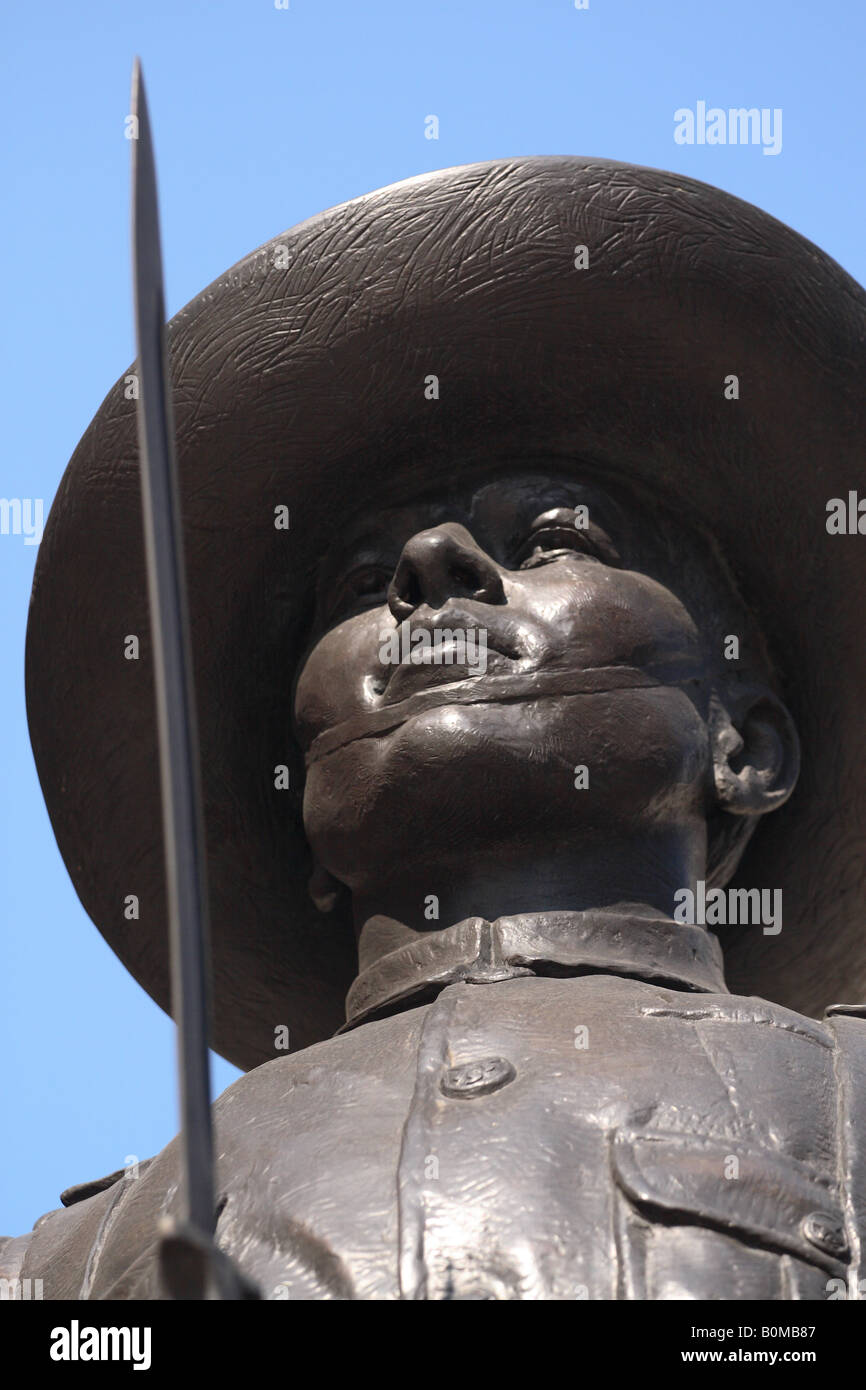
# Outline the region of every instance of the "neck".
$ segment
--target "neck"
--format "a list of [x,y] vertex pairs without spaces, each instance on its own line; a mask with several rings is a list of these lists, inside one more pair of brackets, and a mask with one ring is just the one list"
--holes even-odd
[[359,975],[346,1001],[349,1024],[424,1002],[446,985],[462,980],[491,982],[517,975],[606,973],[623,975],[694,991],[725,992],[720,948],[716,939],[703,928],[673,922],[674,895],[679,888],[691,885],[705,872],[702,856],[689,863],[652,853],[645,839],[614,875],[609,845],[583,873],[565,872],[562,857],[522,864],[501,850],[494,877],[484,874],[480,864],[462,868],[458,883],[415,869],[412,885],[394,883],[377,895],[378,903],[354,900],[359,953]]
[[374,892],[354,894],[353,911],[362,969],[372,953],[381,954],[379,935],[383,920],[394,922],[397,936],[387,938],[397,946],[400,926],[410,936],[425,932],[438,932],[474,916],[492,921],[505,916],[569,911],[580,913],[624,903],[638,904],[658,915],[673,916],[676,892],[705,876],[705,842],[676,828],[649,833],[642,827],[639,835],[604,833],[590,835],[579,854],[571,844],[496,845],[495,850],[467,857],[458,842],[452,859],[440,856],[434,865],[415,859],[390,876],[378,872]]

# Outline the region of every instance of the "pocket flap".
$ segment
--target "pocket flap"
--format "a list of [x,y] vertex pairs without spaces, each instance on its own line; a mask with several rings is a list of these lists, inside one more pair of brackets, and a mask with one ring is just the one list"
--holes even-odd
[[698,1136],[619,1130],[613,1140],[613,1170],[620,1187],[636,1205],[680,1217],[680,1222],[704,1225],[745,1236],[769,1248],[784,1251],[836,1272],[847,1260],[849,1250],[844,1218],[837,1192],[798,1164],[776,1153],[746,1147],[734,1140],[728,1145]]

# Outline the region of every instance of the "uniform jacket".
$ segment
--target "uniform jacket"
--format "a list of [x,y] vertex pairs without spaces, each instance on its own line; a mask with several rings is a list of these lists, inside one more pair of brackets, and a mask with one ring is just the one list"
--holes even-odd
[[[529,918],[463,924],[450,936],[451,956],[430,1002],[401,999],[401,978],[418,966],[418,949],[400,953],[355,987],[359,1022],[331,1040],[260,1066],[227,1089],[214,1106],[219,1195],[217,1241],[270,1299],[822,1299],[857,1295],[860,1246],[866,1226],[866,1018],[839,1010],[819,1022],[754,998],[730,996],[724,989],[718,956],[700,929],[641,922],[641,979],[623,970],[635,967],[631,922],[606,923],[603,942],[591,921],[577,941],[572,913],[557,924],[546,916],[540,945]],[[176,1140],[135,1174],[121,1174],[64,1195],[70,1205],[41,1219],[31,1235],[7,1243],[6,1264],[23,1278],[42,1278],[45,1298],[161,1298],[156,1258],[159,1217],[176,1209],[180,1151]]]

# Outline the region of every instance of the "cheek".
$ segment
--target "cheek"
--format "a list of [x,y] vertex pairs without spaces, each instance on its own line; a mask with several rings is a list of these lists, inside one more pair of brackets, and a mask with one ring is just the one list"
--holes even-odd
[[325,634],[309,654],[299,677],[295,693],[294,714],[296,727],[302,746],[306,746],[321,731],[372,705],[375,700],[374,684],[382,670],[377,660],[380,633],[389,626],[390,615],[387,608],[376,608],[350,619]]
[[671,591],[645,576],[629,571],[613,570],[603,566],[574,565],[550,597],[547,607],[552,628],[560,633],[560,640],[574,658],[586,665],[631,664],[641,667],[674,656],[699,656],[699,635],[689,614]]
[[[693,811],[702,811],[711,781],[711,752],[707,726],[691,699],[678,687],[660,686],[643,689],[563,697],[528,707],[536,716],[528,720],[522,712],[504,711],[509,721],[500,731],[508,744],[508,773],[502,777],[497,796],[511,795],[525,815],[526,797],[535,805],[544,804],[557,817],[612,823]],[[589,786],[582,792],[575,789],[574,776],[577,767],[587,768]]]
[[661,686],[608,701],[608,708],[597,721],[590,719],[578,727],[578,737],[587,756],[579,760],[590,765],[594,757],[597,771],[595,786],[600,800],[611,807],[663,816],[670,812],[676,817],[687,810],[703,815],[711,777],[711,751],[707,725],[690,698],[678,688]]

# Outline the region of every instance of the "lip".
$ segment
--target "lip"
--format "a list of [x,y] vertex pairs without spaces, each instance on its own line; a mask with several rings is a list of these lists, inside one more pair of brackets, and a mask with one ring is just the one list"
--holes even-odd
[[500,674],[515,669],[514,661],[487,642],[486,647],[486,658],[484,664],[454,659],[461,652],[457,643],[443,643],[438,650],[438,658],[435,662],[393,665],[380,701],[381,706],[385,707],[401,701],[414,692],[482,678],[489,674]]
[[434,633],[449,630],[475,636],[476,652],[479,645],[478,634],[482,634],[486,660],[483,667],[476,662],[453,660],[461,646],[452,641],[439,645],[437,660],[418,664],[403,662],[392,666],[380,698],[380,706],[385,707],[402,700],[415,692],[479,678],[489,674],[501,674],[525,668],[525,656],[519,649],[516,639],[517,634],[504,630],[514,625],[500,623],[497,614],[492,623],[486,616],[480,621],[465,609],[447,607],[436,611],[429,619],[417,621],[407,620],[410,636],[423,631],[432,638]]
[[[597,696],[625,690],[658,688],[663,682],[639,668],[628,666],[585,668],[561,666],[530,672],[516,672],[469,681],[451,682],[445,687],[415,691],[403,700],[355,714],[323,731],[314,738],[305,755],[307,767],[355,741],[385,735],[416,715],[447,704],[495,703],[505,701],[536,700],[553,696]],[[695,677],[688,677],[681,685],[692,683]]]

